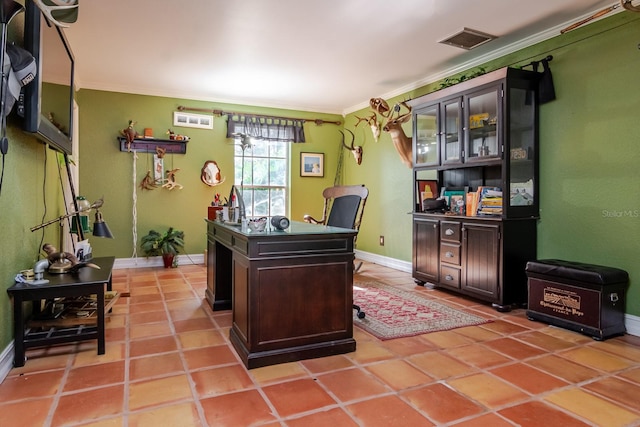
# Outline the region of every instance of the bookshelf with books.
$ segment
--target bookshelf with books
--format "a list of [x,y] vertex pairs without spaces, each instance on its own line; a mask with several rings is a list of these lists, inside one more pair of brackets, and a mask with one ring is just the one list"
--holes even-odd
[[[497,310],[504,311],[525,304],[527,296],[525,267],[527,261],[536,259],[536,230],[539,212],[538,179],[538,116],[537,89],[539,74],[518,69],[504,68],[409,101],[413,108],[415,205],[413,216],[413,277],[418,284],[444,287],[491,303]],[[434,199],[424,204],[425,193],[446,203],[446,209],[427,209],[438,205]],[[429,182],[429,192],[420,191]]]

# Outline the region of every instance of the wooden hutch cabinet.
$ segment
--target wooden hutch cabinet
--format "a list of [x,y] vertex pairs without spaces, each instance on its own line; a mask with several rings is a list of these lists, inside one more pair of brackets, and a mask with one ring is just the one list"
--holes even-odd
[[[413,109],[413,167],[415,206],[413,214],[413,278],[419,284],[429,283],[492,303],[497,310],[505,311],[527,302],[526,262],[536,259],[537,234],[536,229],[539,214],[538,177],[538,111],[537,92],[539,73],[511,68],[503,68],[415,99],[409,102]],[[423,203],[423,199],[444,197],[447,202],[447,212],[430,210]]]

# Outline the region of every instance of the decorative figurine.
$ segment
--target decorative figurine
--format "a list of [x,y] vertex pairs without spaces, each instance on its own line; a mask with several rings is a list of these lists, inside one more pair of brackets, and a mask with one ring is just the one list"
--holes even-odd
[[139,137],[139,135],[135,130],[133,127],[134,126],[136,122],[132,121],[134,120],[129,120],[129,122],[128,127],[121,131],[121,134],[126,137],[127,143],[127,150],[131,152],[130,147],[133,142],[135,138]]
[[152,177],[151,172],[149,169],[141,182],[139,187],[143,190],[152,190],[156,188],[157,188],[157,184],[156,180]]
[[169,188],[167,189],[172,190],[175,188],[182,189],[183,187],[182,185],[177,183],[175,177],[176,173],[181,169],[177,168],[176,168],[171,170],[167,170],[166,175],[167,173],[167,178],[166,183],[161,186],[164,188]]
[[170,140],[182,141],[187,142],[185,141],[189,141],[190,138],[188,136],[179,134],[175,134],[171,129],[167,129],[169,130],[165,133],[168,135]]

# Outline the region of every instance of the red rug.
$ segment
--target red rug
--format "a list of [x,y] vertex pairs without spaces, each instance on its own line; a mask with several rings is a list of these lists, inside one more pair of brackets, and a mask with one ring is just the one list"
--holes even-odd
[[382,340],[419,335],[426,333],[488,323],[487,319],[456,309],[430,299],[425,298],[416,293],[408,292],[389,285],[378,282],[355,282],[353,287],[354,303],[360,306],[366,315],[364,319],[359,319],[354,315],[354,324]]

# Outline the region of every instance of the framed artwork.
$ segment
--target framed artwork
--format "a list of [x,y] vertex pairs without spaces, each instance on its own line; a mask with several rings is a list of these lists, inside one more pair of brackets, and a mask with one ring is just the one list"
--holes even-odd
[[173,122],[174,126],[188,127],[206,129],[213,129],[213,115],[208,115],[196,114],[180,112],[173,112]]
[[438,186],[437,180],[416,180],[416,203],[417,207],[416,211],[422,211],[423,203],[425,199],[435,199],[439,197]]
[[300,176],[305,177],[324,177],[324,153],[316,153],[302,152],[300,160]]

